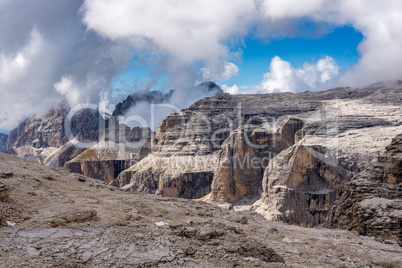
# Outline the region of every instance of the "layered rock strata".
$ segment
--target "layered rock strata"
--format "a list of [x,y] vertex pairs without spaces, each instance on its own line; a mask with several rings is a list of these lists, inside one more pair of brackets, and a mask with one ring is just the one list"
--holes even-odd
[[141,192],[159,194],[163,196],[187,198],[192,199],[200,198],[211,192],[211,185],[213,177],[213,172],[216,155],[200,156],[189,157],[185,156],[169,157],[159,157],[150,155],[130,168],[121,173],[118,179],[111,184],[120,187],[126,191]]
[[82,174],[109,183],[116,179],[121,172],[131,167],[132,165],[141,160],[149,154],[151,150],[151,139],[152,133],[149,128],[141,128],[137,127],[132,129],[122,124],[116,124],[115,127],[111,128],[106,132],[102,142],[97,143],[94,147],[87,149],[63,165],[73,172]]
[[325,226],[331,228],[341,228],[358,231],[360,235],[376,236],[383,240],[396,239],[402,247],[402,142],[402,133],[394,138],[383,154],[366,170],[358,174],[348,185],[345,192],[332,208]]
[[[298,94],[285,93],[254,95],[237,95],[221,94],[214,97],[202,99],[188,108],[176,113],[168,115],[160,124],[156,135],[152,154],[121,174],[113,184],[121,187],[125,190],[149,192],[169,196],[188,196],[182,194],[183,187],[194,187],[187,191],[196,192],[200,183],[184,184],[188,179],[188,171],[194,174],[212,174],[211,192],[206,199],[215,202],[227,201],[234,204],[235,209],[253,209],[269,218],[306,226],[313,226],[323,223],[334,201],[340,197],[347,182],[358,172],[365,169],[391,139],[402,130],[402,84],[397,83],[379,83],[360,89],[340,88],[319,92],[306,92]],[[191,166],[197,163],[199,157],[210,158],[211,165],[199,167],[195,169],[167,169],[164,162],[181,162]],[[256,162],[255,166],[244,167],[243,163],[247,157]],[[262,164],[261,159],[272,158],[270,164]],[[262,198],[254,204],[250,203],[257,198],[262,191]],[[210,182],[210,176],[204,176],[204,185]]]
[[303,128],[303,121],[297,118],[287,117],[278,131],[269,131],[261,127],[246,128],[242,128],[233,132],[224,142],[218,155],[217,163],[214,172],[214,180],[212,186],[211,198],[216,201],[233,203],[244,197],[251,198],[260,192],[263,173],[270,159],[286,148],[294,144],[295,140],[294,138],[297,131]]
[[[67,118],[69,108],[62,106],[59,108],[51,108],[48,113],[43,116],[36,115],[20,123],[18,127],[12,130],[7,141],[6,152],[15,154],[41,163],[50,162],[55,163],[49,157],[56,153],[59,148],[69,142],[69,138],[65,134],[65,122]],[[88,142],[98,141],[99,137],[99,129],[105,127],[106,123],[97,111],[89,109],[83,109],[75,114],[71,119],[70,125],[72,136],[79,141]]]

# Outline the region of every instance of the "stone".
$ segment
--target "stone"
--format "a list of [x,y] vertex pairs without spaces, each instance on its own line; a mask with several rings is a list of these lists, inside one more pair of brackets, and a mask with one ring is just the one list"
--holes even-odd
[[[57,166],[57,162],[46,159],[58,151],[56,150],[61,147],[69,141],[65,132],[65,121],[68,115],[69,107],[64,103],[57,107],[52,107],[44,116],[35,115],[19,124],[16,128],[10,131],[5,152],[18,155],[23,157],[43,163],[47,161],[52,163]],[[98,111],[94,111],[89,109],[83,109],[74,116],[71,121],[71,134],[79,141],[97,141],[99,136],[99,130],[105,123]]]
[[279,131],[268,132],[266,129],[259,128],[245,129],[236,130],[225,140],[219,153],[216,167],[214,173],[214,180],[212,184],[211,195],[211,200],[215,201],[232,203],[237,201],[244,197],[251,198],[259,193],[261,186],[264,171],[267,166],[270,159],[277,154],[286,148],[294,144],[295,139],[294,137],[296,132],[303,127],[303,121],[297,118],[287,117],[282,124]]
[[6,185],[0,182],[0,202],[8,202],[9,200],[9,187]]
[[75,157],[64,164],[64,166],[73,172],[82,174],[105,182],[110,183],[118,177],[121,172],[129,168],[133,165],[147,156],[151,150],[151,139],[152,133],[149,128],[140,128],[138,127],[131,129],[125,125],[121,124],[113,128],[109,128],[105,135],[102,142],[100,142],[91,148],[87,149]]
[[357,174],[348,185],[344,193],[332,208],[328,218],[324,226],[330,228],[343,228],[356,231],[360,234],[377,237],[383,241],[388,240],[396,240],[402,247],[402,175],[401,171],[402,163],[402,133],[391,140],[391,144],[387,146],[385,152],[365,171]]

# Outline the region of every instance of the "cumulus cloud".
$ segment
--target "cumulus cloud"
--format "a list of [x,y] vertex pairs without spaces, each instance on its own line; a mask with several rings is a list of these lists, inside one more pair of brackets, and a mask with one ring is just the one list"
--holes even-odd
[[109,91],[112,79],[121,72],[133,54],[131,46],[125,43],[118,43],[103,39],[96,33],[87,31],[78,13],[83,3],[81,0],[76,0],[57,2],[50,0],[25,1],[21,0],[5,0],[0,2],[0,128],[9,129],[15,127],[19,121],[33,114],[44,114],[52,105],[56,105],[66,97],[71,103],[82,102],[90,100],[95,103],[99,100],[99,91]]
[[231,86],[226,85],[228,84],[223,84],[221,87],[222,90],[226,93],[235,94],[239,94],[239,87],[235,84]]
[[319,60],[314,64],[305,63],[303,67],[299,69],[292,67],[290,62],[282,60],[279,56],[275,56],[272,60],[268,71],[264,76],[263,80],[260,85],[256,86],[252,91],[262,93],[285,92],[299,92],[323,87],[324,83],[338,76],[339,72],[339,67],[334,60],[334,59],[328,56]]
[[[324,34],[332,27],[347,25],[353,27],[363,34],[364,38],[357,48],[360,56],[357,64],[340,73],[336,64],[330,56],[296,69],[278,57],[271,61],[270,69],[258,89],[262,92],[272,92],[277,90],[297,92],[306,89],[324,89],[331,82],[332,86],[343,85],[356,86],[381,80],[400,79],[402,65],[402,2],[398,0],[379,1],[375,0],[336,0],[332,1],[316,0],[307,1],[291,0],[195,0],[191,1],[163,0],[146,1],[140,0],[72,0],[66,1],[40,0],[35,1],[3,0],[0,4],[0,128],[13,128],[21,119],[33,113],[42,113],[62,98],[68,97],[72,103],[76,100],[98,102],[100,92],[110,92],[112,83],[127,67],[134,56],[139,60],[135,64],[151,66],[151,80],[157,80],[160,75],[167,75],[166,87],[185,88],[196,81],[211,79],[223,82],[240,73],[239,67],[233,63],[240,57],[232,48],[240,46],[248,35],[257,38],[272,39],[280,37],[305,36],[298,27],[301,21],[309,20],[324,26],[319,28],[319,34]],[[224,90],[234,93],[238,90],[235,86],[224,85]],[[317,36],[316,32],[306,31],[313,36]]]
[[65,96],[71,107],[72,106],[79,104],[80,99],[81,91],[78,86],[74,83],[70,77],[63,76],[60,81],[53,85],[55,86],[56,91]]
[[357,86],[383,80],[401,79],[401,76],[399,71],[402,67],[402,46],[398,45],[402,43],[402,2],[397,0],[392,0],[381,2],[374,0],[358,0],[354,1],[346,0],[337,0],[333,1],[315,0],[304,2],[293,0],[280,1],[270,0],[263,0],[261,6],[261,13],[272,20],[285,19],[292,21],[303,18],[308,18],[314,21],[328,23],[335,25],[350,25],[363,34],[364,38],[357,48],[361,56],[357,64],[348,69],[345,73],[341,75],[337,81],[338,85],[342,85]]
[[103,0],[86,0],[83,7],[84,15],[84,21],[90,29],[96,31],[104,36],[115,40],[123,38],[130,38],[138,43],[139,39],[148,41],[163,52],[171,55],[174,63],[187,65],[197,61],[215,61],[227,54],[227,47],[222,42],[234,34],[245,34],[248,26],[245,20],[255,9],[253,0],[224,0],[220,1],[210,0],[176,1],[156,0],[152,1],[132,0],[117,0],[113,1]]
[[235,76],[239,76],[239,68],[236,64],[226,61],[225,61],[217,68],[213,68],[212,70],[209,68],[205,67],[201,68],[202,77],[204,81],[212,80],[213,81],[217,81],[228,80]]

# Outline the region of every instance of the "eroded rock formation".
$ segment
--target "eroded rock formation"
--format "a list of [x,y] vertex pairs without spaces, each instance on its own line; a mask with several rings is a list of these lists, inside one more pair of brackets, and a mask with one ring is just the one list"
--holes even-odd
[[155,194],[159,194],[163,196],[187,198],[191,199],[200,198],[211,192],[211,185],[213,177],[213,170],[216,156],[196,156],[192,157],[182,156],[158,157],[152,154],[130,168],[121,173],[118,179],[113,182],[112,185],[119,186],[126,191],[142,192]]
[[287,117],[278,131],[275,130],[271,132],[264,128],[255,127],[251,127],[242,128],[233,132],[224,142],[218,156],[217,164],[214,173],[214,180],[212,186],[211,198],[216,201],[233,203],[239,200],[245,196],[250,199],[257,194],[261,188],[262,177],[269,160],[274,156],[286,148],[294,144],[295,140],[294,138],[297,131],[303,127],[303,121],[297,118],[291,117]]
[[114,127],[110,127],[107,132],[104,133],[103,141],[98,143],[91,148],[87,149],[63,165],[75,173],[83,174],[90,177],[104,181],[109,183],[116,179],[121,172],[131,167],[132,165],[141,160],[149,154],[151,150],[151,139],[152,133],[149,128],[140,128],[138,127],[131,129],[125,125],[121,124],[115,124]]
[[346,183],[351,179],[352,173],[337,164],[338,160],[333,152],[327,152],[327,148],[319,145],[311,146],[298,144],[283,151],[272,160],[265,171],[263,182],[263,202],[267,207],[267,212],[266,217],[270,219],[279,220],[292,224],[297,224],[307,227],[311,227],[321,223],[325,220],[328,212],[335,200],[339,198]]
[[[214,97],[202,99],[188,108],[176,113],[168,115],[161,123],[155,138],[152,154],[121,174],[113,184],[128,190],[160,194],[166,196],[183,196],[183,187],[194,187],[187,192],[197,192],[196,188],[209,183],[211,176],[204,175],[203,182],[187,184],[189,172],[193,174],[197,181],[202,180],[197,174],[212,174],[211,193],[203,200],[231,202],[240,209],[245,205],[271,219],[283,220],[289,223],[305,226],[313,226],[323,223],[332,205],[344,191],[344,187],[354,174],[365,169],[391,139],[402,130],[402,115],[401,111],[402,87],[400,83],[379,83],[360,89],[340,88],[319,92],[306,92],[298,94],[286,93],[259,95],[237,95],[221,94]],[[186,169],[185,165],[194,166],[200,157],[207,158],[211,165],[199,166],[195,169]],[[255,160],[255,166],[243,167],[247,156],[250,162]],[[167,168],[171,162],[184,164],[179,168]],[[268,167],[262,163],[264,158],[272,159]],[[262,191],[262,199],[253,203]]]
[[[36,115],[24,121],[16,128],[11,131],[8,138],[6,152],[11,153],[33,160],[43,163],[50,162],[56,162],[49,159],[59,148],[66,144],[69,140],[65,132],[65,121],[67,117],[69,108],[62,106],[58,108],[52,107],[47,114],[43,116]],[[81,141],[97,141],[99,137],[99,130],[105,123],[98,112],[90,109],[84,109],[77,112],[72,118],[70,126],[72,136]]]
[[333,207],[326,223],[325,226],[332,228],[344,228],[350,230],[357,230],[361,235],[376,236],[383,240],[396,239],[402,247],[402,133],[394,138],[383,154],[366,170],[358,174],[347,186],[345,192],[340,199]]

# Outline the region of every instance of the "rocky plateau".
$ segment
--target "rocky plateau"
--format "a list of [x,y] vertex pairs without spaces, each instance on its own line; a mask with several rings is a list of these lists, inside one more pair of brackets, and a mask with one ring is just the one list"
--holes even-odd
[[383,243],[371,237],[359,235],[357,231],[337,230],[321,228],[306,228],[268,220],[253,211],[245,211],[237,212],[199,201],[120,191],[114,187],[80,174],[72,173],[64,168],[48,167],[36,162],[10,155],[0,153],[0,219],[3,227],[0,227],[0,267],[397,267],[401,265],[402,248],[391,240]]
[[[267,220],[308,227],[344,228],[391,243],[399,243],[401,231],[401,174],[399,165],[401,145],[398,138],[402,131],[402,81],[378,83],[360,88],[339,88],[316,92],[239,95],[222,94],[202,99],[185,109],[167,116],[161,122],[156,133],[144,128],[131,128],[118,123],[118,117],[123,115],[138,101],[146,100],[148,95],[137,100],[134,95],[118,106],[111,120],[101,121],[97,113],[91,113],[85,110],[73,120],[72,127],[76,139],[70,140],[63,136],[66,113],[53,108],[45,117],[36,116],[24,122],[10,133],[7,143],[7,151],[48,165],[66,167],[71,171],[95,178],[134,195],[153,194],[166,198],[179,198],[192,199],[231,209],[239,213],[257,214]],[[130,149],[128,145],[139,140],[145,140],[141,145]],[[76,144],[95,141],[89,148],[81,148]],[[159,95],[160,100],[171,95]],[[211,83],[206,87],[215,90]]]

